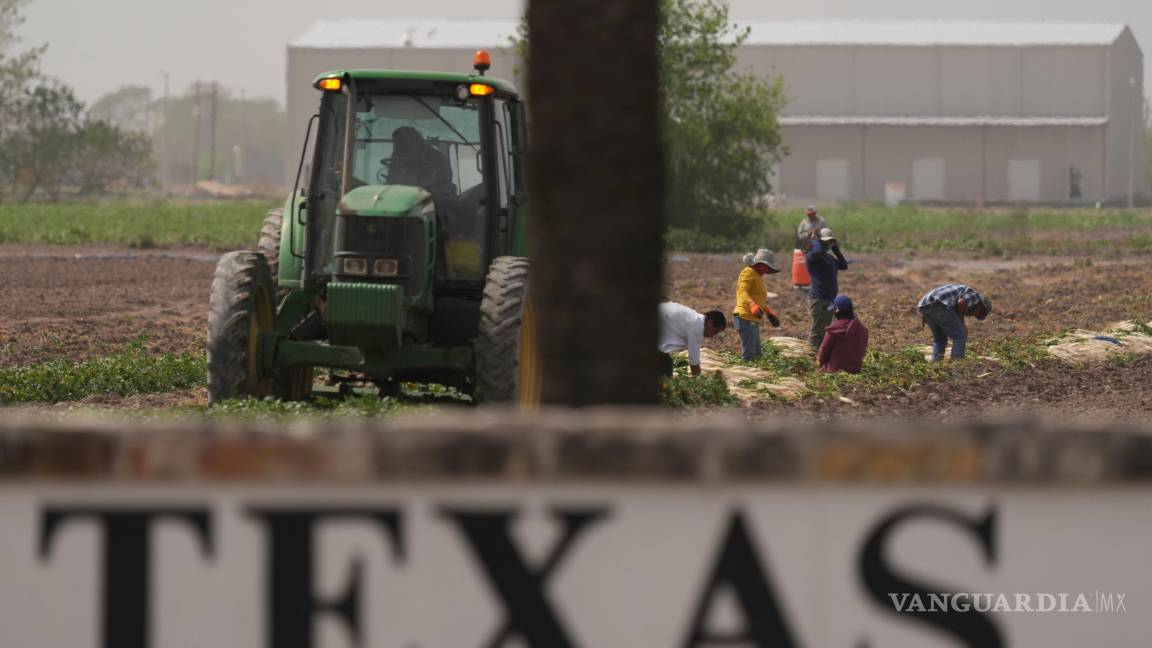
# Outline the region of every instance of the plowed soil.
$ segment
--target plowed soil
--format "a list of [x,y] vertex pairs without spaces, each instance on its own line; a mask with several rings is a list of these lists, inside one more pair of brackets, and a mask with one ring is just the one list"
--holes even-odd
[[56,359],[81,360],[119,351],[136,342],[157,353],[203,350],[207,307],[215,259],[209,252],[188,250],[147,253],[103,248],[0,246],[0,275],[3,279],[3,313],[0,317],[0,366]]
[[[0,366],[62,358],[76,360],[105,355],[137,342],[154,353],[202,350],[215,253],[208,250],[133,251],[128,249],[0,245],[0,275],[5,278],[3,313],[0,317]],[[1071,328],[1096,328],[1123,319],[1152,320],[1152,268],[1145,257],[1110,259],[1031,257],[1007,260],[974,260],[959,255],[857,254],[845,251],[854,262],[841,275],[841,291],[852,296],[877,348],[892,350],[931,342],[914,309],[921,294],[947,281],[969,283],[993,298],[996,310],[986,321],[969,324],[973,340],[1004,338],[1033,339]],[[1023,374],[1005,375],[992,366],[978,378],[962,378],[912,389],[846,394],[852,402],[810,398],[793,405],[769,401],[752,409],[750,416],[800,416],[809,418],[910,415],[946,419],[978,414],[1025,412],[1055,417],[1140,418],[1152,409],[1146,386],[1152,383],[1152,358],[1125,364],[1076,369],[1048,361]],[[739,255],[672,254],[667,265],[666,296],[701,311],[714,309],[732,313],[736,277],[741,269]],[[806,337],[808,326],[806,294],[790,288],[786,271],[767,278],[768,289],[780,296],[769,301],[783,317],[780,329],[765,329],[765,334]],[[91,404],[132,410],[141,406],[202,402],[202,391],[124,400],[93,398]],[[707,345],[733,351],[740,347],[734,331],[727,332]]]

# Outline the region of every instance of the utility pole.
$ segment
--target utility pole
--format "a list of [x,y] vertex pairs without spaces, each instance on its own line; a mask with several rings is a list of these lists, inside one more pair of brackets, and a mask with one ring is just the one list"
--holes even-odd
[[201,82],[198,80],[195,85],[194,125],[193,148],[192,183],[198,182],[200,175],[199,162],[201,130]]
[[218,89],[217,82],[213,80],[211,88],[210,140],[210,157],[209,180],[215,180],[217,145],[217,124],[218,102]]
[[[611,404],[650,405],[659,404],[658,359],[660,290],[663,274],[664,176],[660,125],[657,44],[659,0],[616,0],[606,12],[604,0],[529,0],[527,14],[533,46],[527,75],[532,102],[529,190],[533,202],[532,241],[532,287],[543,376],[542,402],[549,405],[580,406]],[[598,93],[572,93],[569,80],[587,72],[588,62],[572,52],[592,52],[613,63],[614,74],[605,76],[602,92],[619,100],[606,103]],[[590,194],[603,198],[596,210],[583,209],[579,197]],[[604,313],[629,313],[625,327]]]
[[163,80],[163,96],[161,118],[160,149],[161,150],[160,161],[159,178],[162,190],[166,193],[168,188],[169,182],[168,170],[170,149],[169,148],[169,126],[170,122],[169,115],[169,74],[165,69],[159,73]]

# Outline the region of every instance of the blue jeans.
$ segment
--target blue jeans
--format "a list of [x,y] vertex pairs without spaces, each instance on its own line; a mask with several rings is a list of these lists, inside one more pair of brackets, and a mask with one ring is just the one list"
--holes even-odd
[[760,341],[760,327],[758,323],[742,319],[738,316],[734,315],[734,326],[738,332],[740,338],[742,351],[741,356],[745,361],[752,361],[758,358],[762,355],[762,349]]
[[967,337],[963,323],[954,309],[938,303],[925,306],[920,310],[923,320],[931,329],[933,336],[932,362],[942,361],[948,341],[952,341],[951,359],[964,358]]

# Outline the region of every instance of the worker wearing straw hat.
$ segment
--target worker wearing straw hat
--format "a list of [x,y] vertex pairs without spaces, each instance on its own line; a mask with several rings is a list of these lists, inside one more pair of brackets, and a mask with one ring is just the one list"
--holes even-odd
[[831,230],[826,227],[817,232],[813,231],[806,245],[806,266],[811,279],[808,298],[812,322],[809,339],[813,351],[817,351],[823,341],[826,327],[832,322],[833,316],[830,307],[838,292],[838,271],[847,270],[848,265]]
[[992,310],[991,299],[965,284],[947,284],[938,287],[924,295],[916,305],[924,323],[931,329],[933,336],[932,362],[942,361],[948,341],[952,341],[951,359],[964,358],[969,331],[964,317],[971,316],[983,321]]
[[760,340],[760,321],[766,317],[774,328],[780,325],[779,316],[767,305],[767,292],[763,279],[763,275],[779,273],[773,251],[761,248],[757,252],[744,255],[743,260],[746,267],[740,273],[736,287],[736,301],[733,318],[735,327],[741,340],[742,358],[747,361],[753,361],[762,355]]

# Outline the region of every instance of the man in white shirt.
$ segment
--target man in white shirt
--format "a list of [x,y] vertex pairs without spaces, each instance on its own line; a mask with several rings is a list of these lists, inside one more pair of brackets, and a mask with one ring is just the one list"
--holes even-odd
[[712,337],[724,331],[726,327],[726,319],[722,312],[715,310],[702,314],[686,306],[672,302],[663,302],[659,306],[661,329],[659,348],[662,355],[662,371],[665,376],[671,377],[673,372],[673,363],[670,353],[687,350],[692,376],[700,376],[700,352],[703,338]]

